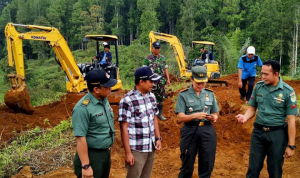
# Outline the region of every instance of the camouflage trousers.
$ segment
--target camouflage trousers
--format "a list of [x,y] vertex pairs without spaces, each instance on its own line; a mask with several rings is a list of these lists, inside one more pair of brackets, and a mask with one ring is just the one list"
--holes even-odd
[[154,85],[151,91],[155,96],[157,101],[157,104],[158,106],[163,104],[163,101],[165,97],[165,86],[166,82],[165,78],[160,78],[162,79],[156,82],[154,82]]

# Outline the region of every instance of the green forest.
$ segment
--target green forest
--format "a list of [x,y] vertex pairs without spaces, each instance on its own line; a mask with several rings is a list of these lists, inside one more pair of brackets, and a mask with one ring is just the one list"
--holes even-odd
[[[4,61],[7,57],[6,43],[4,29],[8,22],[54,27],[58,28],[66,40],[77,61],[82,62],[90,61],[95,54],[95,44],[90,43],[86,45],[83,39],[86,34],[110,34],[118,36],[120,65],[120,72],[125,88],[132,86],[133,66],[141,66],[145,56],[149,54],[149,42],[148,35],[151,30],[164,33],[176,35],[182,43],[187,59],[192,58],[193,51],[199,51],[200,46],[192,47],[192,40],[215,42],[215,56],[220,65],[222,75],[237,73],[237,64],[240,57],[249,45],[253,45],[256,49],[256,53],[260,56],[262,60],[273,59],[279,61],[282,65],[282,75],[300,79],[300,69],[297,64],[299,57],[299,50],[298,39],[300,12],[300,0],[294,0],[176,0],[55,0],[0,0],[1,15],[0,20],[0,43],[1,75],[5,75],[9,72],[7,68],[8,64]],[[37,91],[33,88],[35,80],[43,80],[38,76],[48,70],[53,72],[53,68],[41,69],[42,66],[56,65],[53,59],[56,54],[44,42],[24,41],[23,45],[26,68],[25,74],[31,91]],[[164,42],[161,52],[167,59],[171,73],[178,76],[178,69],[172,48]],[[64,85],[58,82],[53,90],[63,91]],[[56,66],[55,70],[59,75],[60,80],[64,80],[63,72]],[[34,69],[35,65],[39,65],[39,75]],[[19,32],[26,32],[27,28],[19,28]],[[51,79],[57,82],[55,75],[50,75]],[[9,81],[1,77],[5,83]]]

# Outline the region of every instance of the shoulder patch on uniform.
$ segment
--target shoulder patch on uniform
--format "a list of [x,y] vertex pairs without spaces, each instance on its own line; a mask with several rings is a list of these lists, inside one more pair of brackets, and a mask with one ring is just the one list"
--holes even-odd
[[187,88],[183,89],[179,91],[180,93],[188,90],[190,88]]
[[208,91],[213,92],[213,90],[207,88],[203,88]]
[[82,103],[84,105],[89,105],[87,104],[91,101],[89,99],[85,99]]
[[283,86],[290,90],[290,91],[294,91],[292,87],[289,85],[285,83],[283,83]]

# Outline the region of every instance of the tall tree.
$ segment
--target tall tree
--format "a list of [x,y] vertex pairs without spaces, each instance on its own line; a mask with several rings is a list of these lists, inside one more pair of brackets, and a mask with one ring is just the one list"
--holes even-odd
[[125,36],[124,32],[125,30],[123,21],[123,17],[121,13],[121,8],[125,6],[123,0],[112,0],[111,2],[111,6],[112,4],[114,10],[114,14],[113,18],[110,23],[109,26],[112,33],[112,34],[117,35],[119,39],[119,43],[122,44],[124,43],[124,36]]
[[142,12],[140,20],[141,26],[141,30],[140,39],[142,43],[146,43],[149,41],[148,37],[149,33],[151,30],[156,31],[159,29],[160,24],[158,20],[156,10],[159,4],[159,0],[137,0],[137,5],[138,9]]
[[190,42],[194,39],[196,31],[196,24],[195,19],[197,8],[197,4],[196,0],[185,0],[187,1],[183,1],[183,4],[181,8],[180,14],[181,18],[179,19],[179,23],[177,27],[179,34],[181,31],[181,35],[180,35],[182,38],[181,42],[184,44],[190,44]]

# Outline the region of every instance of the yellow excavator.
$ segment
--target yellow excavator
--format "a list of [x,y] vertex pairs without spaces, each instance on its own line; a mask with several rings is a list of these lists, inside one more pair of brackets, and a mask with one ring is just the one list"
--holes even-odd
[[[8,58],[8,62],[11,67],[15,66],[16,74],[8,74],[11,84],[11,88],[5,93],[4,100],[6,105],[15,112],[22,112],[30,114],[34,112],[34,108],[31,104],[28,90],[25,81],[25,74],[23,54],[23,48],[22,44],[23,40],[30,40],[43,41],[53,48],[56,54],[58,64],[61,66],[67,77],[66,88],[68,92],[75,93],[79,93],[87,90],[87,85],[84,78],[86,70],[82,70],[84,66],[86,69],[89,65],[77,64],[66,41],[57,28],[41,26],[8,23],[5,28],[5,34],[7,42]],[[122,87],[122,83],[119,77],[118,60],[117,58],[116,66],[115,64],[110,71],[115,74],[110,76],[113,77],[118,81],[117,85],[112,88],[112,90],[120,90]],[[97,41],[97,45],[100,40],[114,41],[117,46],[117,36],[99,35],[91,35],[86,37]],[[23,27],[25,28],[40,31],[33,31],[22,33],[18,32],[15,27]],[[98,46],[97,52],[99,52],[99,44]]]
[[[187,64],[186,59],[182,45],[180,41],[176,36],[164,33],[154,32],[155,31],[150,31],[149,35],[150,43],[150,52],[151,50],[151,46],[153,42],[157,41],[161,41],[168,42],[173,48],[174,53],[180,72],[180,77],[184,79],[191,77],[192,73],[191,74],[191,69],[193,66],[193,64]],[[213,85],[216,86],[226,86],[228,85],[226,81],[216,80],[220,77],[220,73],[219,66],[218,62],[214,61],[213,63],[206,63],[202,65],[207,68],[207,72],[208,78],[209,78],[208,83],[211,87]],[[201,44],[207,43],[207,45],[214,45],[214,43],[210,42],[197,41],[193,41],[193,44],[198,44],[203,43]]]

